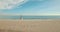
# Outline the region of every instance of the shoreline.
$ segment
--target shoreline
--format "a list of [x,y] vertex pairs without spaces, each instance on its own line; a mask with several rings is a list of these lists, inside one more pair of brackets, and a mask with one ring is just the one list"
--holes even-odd
[[0,19],[0,21],[59,21],[60,19]]

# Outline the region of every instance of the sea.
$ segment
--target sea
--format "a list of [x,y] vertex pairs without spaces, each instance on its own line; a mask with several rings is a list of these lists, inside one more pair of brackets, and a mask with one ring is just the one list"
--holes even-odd
[[0,16],[0,19],[60,19],[60,16]]

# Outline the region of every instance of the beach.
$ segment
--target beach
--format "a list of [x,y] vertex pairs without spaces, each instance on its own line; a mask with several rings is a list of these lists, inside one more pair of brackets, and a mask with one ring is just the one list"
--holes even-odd
[[0,22],[0,32],[60,32],[60,20],[13,20],[1,19]]

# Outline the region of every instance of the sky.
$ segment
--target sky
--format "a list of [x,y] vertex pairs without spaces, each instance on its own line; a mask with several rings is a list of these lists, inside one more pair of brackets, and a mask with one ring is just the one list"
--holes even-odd
[[60,0],[0,0],[0,15],[60,15]]

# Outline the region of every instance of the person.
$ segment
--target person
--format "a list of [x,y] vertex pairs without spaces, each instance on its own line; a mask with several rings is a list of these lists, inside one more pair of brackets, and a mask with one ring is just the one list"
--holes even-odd
[[22,20],[22,15],[20,15],[20,20]]

